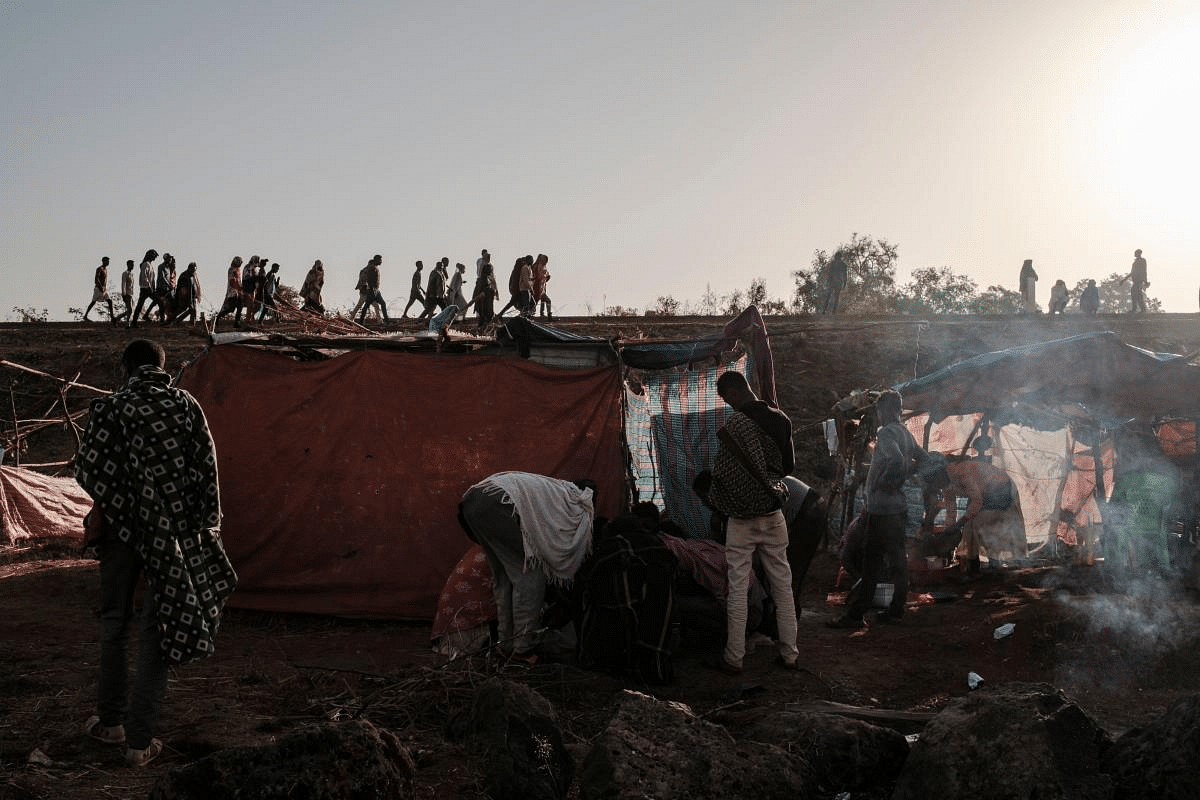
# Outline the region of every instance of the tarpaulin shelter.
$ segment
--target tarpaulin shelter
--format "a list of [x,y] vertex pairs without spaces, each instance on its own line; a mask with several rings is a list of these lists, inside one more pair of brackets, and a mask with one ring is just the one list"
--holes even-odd
[[1073,524],[1099,523],[1101,516],[1100,502],[1110,494],[1115,461],[1114,432],[1135,423],[1148,430],[1153,426],[1177,454],[1195,454],[1195,418],[1200,412],[1200,369],[1190,364],[1185,356],[1159,354],[1126,344],[1113,332],[1096,332],[979,355],[893,387],[902,394],[909,429],[933,451],[965,453],[979,431],[988,430],[993,443],[993,463],[1006,469],[1019,490],[1031,547],[1051,539],[1055,535],[1074,544]]
[[183,371],[179,384],[194,394],[204,409],[217,446],[225,545],[241,579],[230,605],[263,610],[308,612],[365,617],[431,618],[445,577],[470,544],[456,521],[457,504],[468,487],[497,471],[521,470],[567,479],[590,477],[598,483],[598,512],[611,516],[622,507],[624,470],[620,450],[620,379],[616,368],[559,370],[504,356],[464,356],[380,351],[350,352],[322,361],[297,361],[281,353],[242,346],[213,347]]
[[0,541],[7,545],[17,545],[52,539],[66,539],[81,542],[83,538],[83,518],[92,507],[92,500],[72,478],[51,477],[29,469],[0,465]]
[[[602,351],[620,351],[609,365],[557,369],[487,347],[471,353],[412,352],[376,337],[331,340],[260,337],[210,348],[183,371],[179,383],[202,404],[217,446],[225,544],[241,581],[229,604],[242,608],[365,617],[432,618],[445,580],[470,544],[456,521],[457,504],[468,487],[497,471],[521,470],[567,479],[590,477],[598,483],[598,514],[615,517],[635,491],[674,512],[691,504],[690,475],[710,465],[724,405],[715,393],[715,374],[730,367],[748,370],[762,392],[775,399],[765,326],[754,308],[685,357],[656,358],[655,343],[616,346],[602,339],[566,335],[525,320],[507,333],[523,353],[536,355],[541,348],[571,354],[568,365],[603,362]],[[656,369],[636,371],[655,394],[631,411],[624,380],[624,357]],[[707,520],[694,508],[688,528],[703,536]],[[725,361],[721,354],[749,342]],[[681,423],[690,414],[703,424]]]
[[689,342],[652,342],[631,344],[620,348],[621,362],[627,367],[625,399],[626,431],[633,494],[638,500],[653,502],[692,538],[708,538],[710,513],[691,488],[697,472],[712,467],[718,447],[717,433],[731,411],[717,393],[716,382],[721,373],[732,370],[744,372],[762,400],[777,406],[773,358],[766,326],[757,308],[752,305],[718,332]]

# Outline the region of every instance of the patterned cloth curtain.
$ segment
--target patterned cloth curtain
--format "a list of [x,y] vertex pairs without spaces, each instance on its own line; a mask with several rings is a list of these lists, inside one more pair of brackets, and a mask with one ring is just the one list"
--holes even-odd
[[751,354],[747,354],[717,366],[684,371],[643,374],[639,393],[627,380],[625,395],[625,431],[630,457],[630,466],[638,501],[653,501],[671,520],[682,527],[690,538],[710,539],[710,514],[690,488],[696,473],[712,467],[718,446],[717,432],[724,425],[729,409],[715,391],[717,379],[724,371],[735,370],[746,375],[753,385],[755,365]]

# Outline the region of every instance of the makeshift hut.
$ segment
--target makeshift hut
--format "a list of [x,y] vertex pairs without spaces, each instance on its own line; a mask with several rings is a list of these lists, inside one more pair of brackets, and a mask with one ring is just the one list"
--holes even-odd
[[[1200,370],[1185,356],[1153,353],[1124,343],[1114,332],[1096,332],[979,355],[893,387],[904,396],[905,421],[919,442],[930,451],[966,455],[981,433],[990,438],[990,459],[1010,475],[1019,492],[1030,550],[1077,544],[1077,530],[1102,524],[1121,455],[1121,432],[1136,429],[1154,432],[1166,453],[1190,472],[1196,457],[1196,420],[1200,413]],[[871,404],[868,392],[845,398],[834,411],[843,435],[842,453],[847,463],[862,459],[871,425],[858,423]]]
[[421,337],[214,336],[214,346],[185,368],[178,383],[198,398],[217,444],[225,545],[241,579],[229,605],[246,608],[352,616],[432,619],[445,580],[470,544],[456,521],[457,503],[467,488],[496,471],[521,470],[565,478],[591,477],[598,485],[598,514],[615,517],[634,496],[654,501],[695,536],[705,535],[708,518],[689,488],[695,472],[710,465],[725,410],[715,391],[715,376],[727,368],[747,371],[765,398],[774,399],[773,371],[765,327],[756,309],[750,309],[726,328],[696,342],[623,344],[558,331],[526,320],[508,324],[498,341],[459,336]]

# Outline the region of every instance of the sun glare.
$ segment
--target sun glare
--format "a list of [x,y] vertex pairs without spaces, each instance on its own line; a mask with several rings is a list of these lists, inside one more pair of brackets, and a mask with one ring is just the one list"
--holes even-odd
[[1123,218],[1169,226],[1194,225],[1200,204],[1200,157],[1197,146],[1197,134],[1200,130],[1200,105],[1195,101],[1195,81],[1200,72],[1200,14],[1181,19],[1161,20],[1161,25],[1127,40],[1124,52],[1101,77],[1100,100],[1092,132],[1095,160],[1089,165],[1106,195],[1101,202]]

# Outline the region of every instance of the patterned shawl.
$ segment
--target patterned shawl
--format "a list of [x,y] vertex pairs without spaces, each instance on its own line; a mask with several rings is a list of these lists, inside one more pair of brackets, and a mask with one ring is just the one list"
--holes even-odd
[[76,458],[76,480],[103,510],[106,531],[135,550],[143,563],[150,594],[157,607],[163,657],[168,663],[183,664],[211,654],[224,603],[236,586],[237,578],[219,536],[221,516],[215,449],[202,409],[188,392],[172,387],[169,375],[155,367],[141,366],[119,391],[93,403],[88,428]]
[[[722,431],[717,455],[712,469],[713,481],[708,500],[719,510],[730,517],[746,518],[767,514],[781,507],[782,500],[788,495],[783,479],[782,455],[775,441],[745,413],[735,412],[728,419]],[[736,454],[734,446],[723,440],[727,436],[754,466],[750,469]]]

